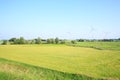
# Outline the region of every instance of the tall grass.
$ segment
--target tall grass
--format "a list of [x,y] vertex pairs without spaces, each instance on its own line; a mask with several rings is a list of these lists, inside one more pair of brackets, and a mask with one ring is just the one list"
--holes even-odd
[[0,66],[1,64],[0,69],[0,80],[101,80],[103,79],[98,79],[85,76],[86,75],[74,74],[66,73],[53,70],[48,69],[35,66],[30,65],[23,63],[21,63],[13,61],[8,60],[1,58],[0,59]]

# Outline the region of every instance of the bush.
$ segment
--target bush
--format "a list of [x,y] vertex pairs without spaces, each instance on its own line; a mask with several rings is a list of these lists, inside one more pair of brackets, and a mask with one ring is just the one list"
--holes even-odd
[[62,41],[59,43],[64,44],[67,42],[65,40],[60,40]]
[[72,40],[71,42],[72,44],[76,44],[78,42],[76,40]]
[[4,39],[2,45],[8,45],[9,43],[9,41],[5,40]]

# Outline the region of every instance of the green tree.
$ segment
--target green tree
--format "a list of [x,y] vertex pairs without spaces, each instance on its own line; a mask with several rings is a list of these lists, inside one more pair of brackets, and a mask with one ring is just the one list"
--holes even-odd
[[15,42],[16,40],[16,38],[13,38],[9,39],[9,42]]
[[50,44],[51,42],[51,40],[49,39],[47,39],[47,44]]
[[12,44],[15,44],[17,39],[16,38],[12,38],[10,40],[9,38],[9,42]]
[[20,37],[19,42],[19,44],[25,44],[25,40],[24,37]]
[[80,42],[84,42],[86,40],[82,39],[78,39],[77,41]]
[[36,44],[41,44],[42,42],[41,38],[39,36],[36,40]]
[[55,43],[55,39],[51,38],[50,40],[53,45]]
[[35,44],[35,39],[33,39],[32,41],[31,39],[31,44]]
[[55,39],[51,38],[49,39],[47,39],[47,43],[50,44],[54,44],[55,43]]
[[72,40],[71,42],[72,44],[76,44],[77,43],[76,40]]
[[15,44],[20,44],[20,39],[16,39]]
[[59,42],[59,38],[56,37],[55,39],[55,43],[58,44]]
[[64,44],[66,43],[66,40],[60,40],[62,41],[59,43]]
[[8,40],[3,40],[3,41],[2,45],[6,45],[10,43],[9,42]]

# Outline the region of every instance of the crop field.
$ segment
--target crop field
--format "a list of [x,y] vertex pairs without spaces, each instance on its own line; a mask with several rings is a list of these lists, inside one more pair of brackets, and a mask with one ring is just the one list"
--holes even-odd
[[[114,80],[115,78],[116,80],[120,79],[120,51],[119,49],[120,47],[118,43],[112,43],[114,50],[110,49],[109,51],[108,47],[103,50],[93,49],[95,48],[81,47],[77,47],[62,45],[49,44],[33,45],[1,45],[0,48],[0,58],[3,59],[3,58],[5,59],[14,61],[31,65],[36,66],[47,69],[54,70],[59,72],[59,71],[64,73],[73,74],[86,75],[84,76],[92,77],[98,79],[102,78],[103,79],[109,78]],[[7,70],[3,70],[4,68],[0,66],[0,72],[9,71],[9,69]],[[41,79],[42,80],[50,80],[51,79]],[[108,43],[103,46],[108,46]],[[0,60],[1,63],[0,64],[1,66],[2,61]],[[73,80],[71,79],[65,79],[68,80]],[[60,79],[55,79],[55,80],[59,80]],[[35,80],[39,80],[39,79],[35,79]],[[114,48],[116,47],[117,49]],[[77,80],[79,79],[74,79]],[[83,45],[82,43],[81,45]],[[23,80],[25,80],[24,78]],[[79,44],[80,46],[80,43]],[[115,45],[117,46],[114,46]],[[49,73],[49,70],[48,71]]]

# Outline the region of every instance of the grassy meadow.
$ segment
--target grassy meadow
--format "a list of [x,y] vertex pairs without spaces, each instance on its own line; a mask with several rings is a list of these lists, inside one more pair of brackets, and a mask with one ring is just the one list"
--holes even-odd
[[120,42],[78,42],[77,44],[73,44],[73,46],[80,47],[85,47],[98,49],[103,50],[120,50]]
[[[87,78],[90,77],[92,77],[92,79],[103,79],[109,78],[114,80],[115,78],[116,80],[120,79],[120,47],[119,42],[103,43],[97,43],[97,44],[93,42],[89,43],[85,42],[87,43],[79,43],[75,45],[79,45],[82,47],[77,47],[62,45],[49,44],[33,45],[0,45],[0,75],[10,76],[17,75],[20,77],[19,74],[20,73],[16,70],[20,68],[21,73],[22,72],[24,72],[24,77],[25,79],[15,79],[18,80],[82,80],[80,79],[87,80],[91,80],[91,78]],[[37,74],[45,75],[43,79],[42,76],[41,76],[34,78],[31,75],[33,75],[29,72],[26,74],[24,71],[24,68],[18,67],[20,66],[24,67],[24,64],[21,63],[32,65],[32,68],[31,66],[27,66],[26,69],[29,69],[30,67],[30,71],[32,71],[32,69],[36,71],[39,70],[35,74],[39,73]],[[102,48],[102,50],[96,49],[95,48],[89,48],[89,46],[91,47],[91,45],[95,47],[97,46],[98,47]],[[12,71],[11,63],[13,67],[16,67],[14,71],[14,68]],[[57,74],[57,78],[51,78],[55,76],[53,75],[56,74],[55,77]],[[25,78],[26,76],[29,77],[30,79],[26,78]],[[14,80],[12,79],[5,79],[8,80]],[[60,77],[58,79],[58,76],[62,76]],[[37,68],[33,67],[36,66],[37,66]],[[82,79],[81,76],[81,75],[83,75]],[[30,75],[31,77],[33,78],[30,78]],[[11,60],[13,61],[8,61]],[[17,68],[16,66],[17,64]]]

